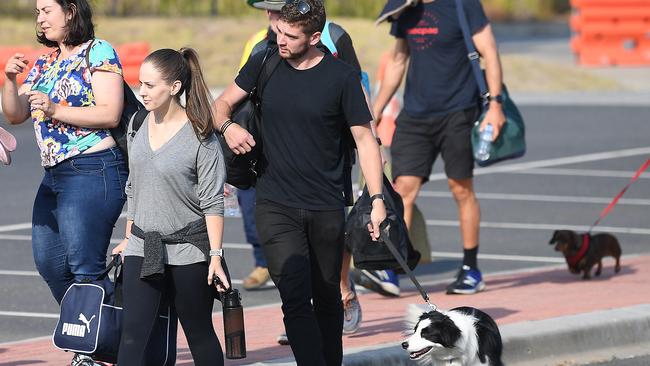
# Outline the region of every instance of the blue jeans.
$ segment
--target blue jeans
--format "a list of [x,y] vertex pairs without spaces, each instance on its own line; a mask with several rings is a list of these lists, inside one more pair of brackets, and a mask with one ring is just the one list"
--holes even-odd
[[93,153],[77,155],[45,170],[44,176],[35,198],[32,221],[32,241],[34,260],[39,273],[47,283],[55,299],[60,302],[67,289],[73,282],[93,279],[106,267],[106,256],[114,225],[119,217],[126,198],[124,190],[128,172],[124,158],[119,148],[116,147]]
[[237,191],[237,197],[244,223],[244,228],[247,242],[253,246],[253,253],[256,267],[262,267],[267,268],[267,263],[262,249],[259,243],[255,219],[255,214],[256,192],[255,188],[249,188],[251,189]]

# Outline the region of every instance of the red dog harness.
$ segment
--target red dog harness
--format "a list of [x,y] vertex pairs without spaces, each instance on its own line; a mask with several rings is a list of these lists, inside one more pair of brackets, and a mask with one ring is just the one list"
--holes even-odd
[[584,258],[589,248],[590,244],[590,236],[588,233],[584,233],[586,234],[583,234],[583,243],[576,254],[566,259],[568,264],[571,268],[576,268],[577,264]]

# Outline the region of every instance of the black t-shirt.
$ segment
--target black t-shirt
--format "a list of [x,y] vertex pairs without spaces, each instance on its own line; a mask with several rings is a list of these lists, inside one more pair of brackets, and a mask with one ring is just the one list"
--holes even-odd
[[[410,117],[423,118],[445,114],[478,105],[478,88],[472,72],[457,14],[455,0],[437,0],[431,3],[420,3],[416,6],[405,10],[392,25],[391,33],[394,37],[407,39],[410,55],[404,98],[404,110]],[[478,32],[489,23],[479,0],[463,0],[463,4],[472,34]]]
[[[258,199],[274,201],[291,207],[315,210],[330,210],[343,208],[345,204],[343,192],[343,153],[342,136],[344,129],[369,123],[372,119],[361,87],[359,75],[353,68],[329,54],[325,55],[318,65],[306,70],[296,70],[283,59],[270,78],[262,94],[262,135],[264,156],[268,162],[256,186]],[[234,82],[246,92],[252,91],[264,54],[258,54],[251,57],[241,70]]]

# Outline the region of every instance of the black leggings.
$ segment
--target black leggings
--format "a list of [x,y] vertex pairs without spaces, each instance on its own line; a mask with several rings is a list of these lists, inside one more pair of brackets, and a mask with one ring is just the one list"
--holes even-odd
[[124,261],[123,314],[123,326],[118,359],[119,366],[146,366],[145,355],[146,347],[157,316],[162,297],[167,296],[174,305],[188,342],[196,366],[224,365],[223,352],[212,323],[212,311],[214,299],[214,289],[207,284],[208,263],[204,262],[180,266],[166,266],[164,279],[157,281],[140,280],[143,257],[127,256]]

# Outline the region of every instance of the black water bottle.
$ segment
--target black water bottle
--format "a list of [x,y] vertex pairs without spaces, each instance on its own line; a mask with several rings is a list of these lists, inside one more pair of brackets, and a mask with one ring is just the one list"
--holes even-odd
[[246,357],[246,351],[244,323],[243,309],[241,305],[241,299],[239,291],[230,287],[228,291],[222,294],[222,302],[226,352],[226,358],[231,359],[241,359]]

